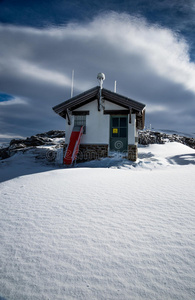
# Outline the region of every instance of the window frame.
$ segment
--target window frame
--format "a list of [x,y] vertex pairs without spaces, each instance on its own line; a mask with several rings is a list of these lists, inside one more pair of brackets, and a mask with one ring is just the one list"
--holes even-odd
[[79,114],[81,115],[77,114],[79,115],[74,115],[74,127],[79,126],[83,126],[83,134],[86,134],[86,115],[83,115]]

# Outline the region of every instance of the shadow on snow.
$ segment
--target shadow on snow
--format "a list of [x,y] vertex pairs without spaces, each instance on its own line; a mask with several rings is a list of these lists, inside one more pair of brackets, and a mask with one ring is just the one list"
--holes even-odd
[[171,157],[170,156],[168,160],[169,162],[169,163],[173,164],[174,161],[175,164],[182,165],[191,165],[189,164],[195,165],[195,154],[184,154],[182,155],[178,155]]
[[[18,161],[12,161],[13,165],[10,165],[11,162],[8,160],[4,160],[0,162],[0,166],[3,167],[0,171],[0,182],[2,182],[15,178],[22,176],[28,175],[50,171],[59,169],[82,168],[115,168],[122,169],[120,168],[131,169],[135,169],[137,166],[150,165],[152,169],[152,164],[158,163],[158,165],[163,165],[159,159],[154,157],[156,156],[150,152],[144,153],[140,151],[138,155],[138,161],[134,162],[130,161],[125,157],[124,153],[112,153],[112,155],[108,157],[94,160],[88,161],[81,163],[76,163],[70,166],[66,166],[57,164],[43,164],[39,162],[29,164],[29,163],[26,164],[27,160],[23,159],[22,163],[18,164]],[[168,163],[172,165],[176,165],[175,164],[183,166],[188,165],[195,165],[195,154],[186,154],[178,155],[167,158]]]

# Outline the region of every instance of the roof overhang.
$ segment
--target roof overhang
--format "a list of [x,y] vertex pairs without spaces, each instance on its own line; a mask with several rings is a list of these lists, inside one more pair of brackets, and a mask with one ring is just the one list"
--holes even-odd
[[[139,129],[143,129],[144,124],[145,112],[145,104],[141,103],[129,98],[113,92],[103,88],[102,90],[101,88],[101,97],[105,100],[118,105],[136,114],[136,117],[137,123],[140,123]],[[62,117],[66,118],[68,112],[74,111],[74,110],[83,106],[99,98],[100,92],[100,88],[101,87],[97,86],[93,88],[84,92],[53,107],[53,110]]]

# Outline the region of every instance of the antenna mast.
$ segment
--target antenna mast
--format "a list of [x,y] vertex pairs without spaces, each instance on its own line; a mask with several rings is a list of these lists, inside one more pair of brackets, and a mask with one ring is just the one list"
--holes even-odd
[[116,85],[117,81],[115,79],[114,88],[114,93],[116,93]]
[[74,68],[72,71],[72,76],[71,89],[71,99],[73,97],[73,93],[74,81]]

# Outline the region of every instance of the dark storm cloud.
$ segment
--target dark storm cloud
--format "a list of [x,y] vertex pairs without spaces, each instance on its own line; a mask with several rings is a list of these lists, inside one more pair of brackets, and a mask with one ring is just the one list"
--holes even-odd
[[15,101],[0,106],[0,122],[5,134],[15,133],[27,135],[55,128],[63,128],[64,123],[62,119],[53,113],[51,107],[70,97],[71,75],[72,69],[75,70],[74,93],[77,94],[98,84],[96,78],[97,73],[101,71],[106,74],[105,88],[113,90],[115,80],[117,80],[117,92],[125,95],[147,104],[147,122],[156,127],[168,127],[174,129],[179,129],[184,126],[188,130],[195,125],[194,117],[195,109],[195,65],[189,61],[189,49],[186,42],[166,28],[150,25],[143,19],[130,16],[126,14],[109,13],[102,15],[87,23],[70,23],[66,26],[58,28],[33,28],[0,25],[1,52],[0,61],[0,92],[15,96]]
[[195,60],[195,42],[194,38],[195,24],[195,0],[125,0],[121,1],[115,0],[100,1],[92,0],[91,1],[85,0],[82,1],[78,0],[66,1],[68,0],[42,0],[38,1],[30,0],[0,0],[0,23],[7,24],[11,24],[34,27],[63,26],[67,24],[71,21],[88,22],[92,20],[96,15],[106,11],[116,11],[120,13],[127,13],[138,17],[139,16],[146,18],[149,23],[159,25],[171,29],[175,32],[182,34],[190,46],[190,56],[192,60]]

